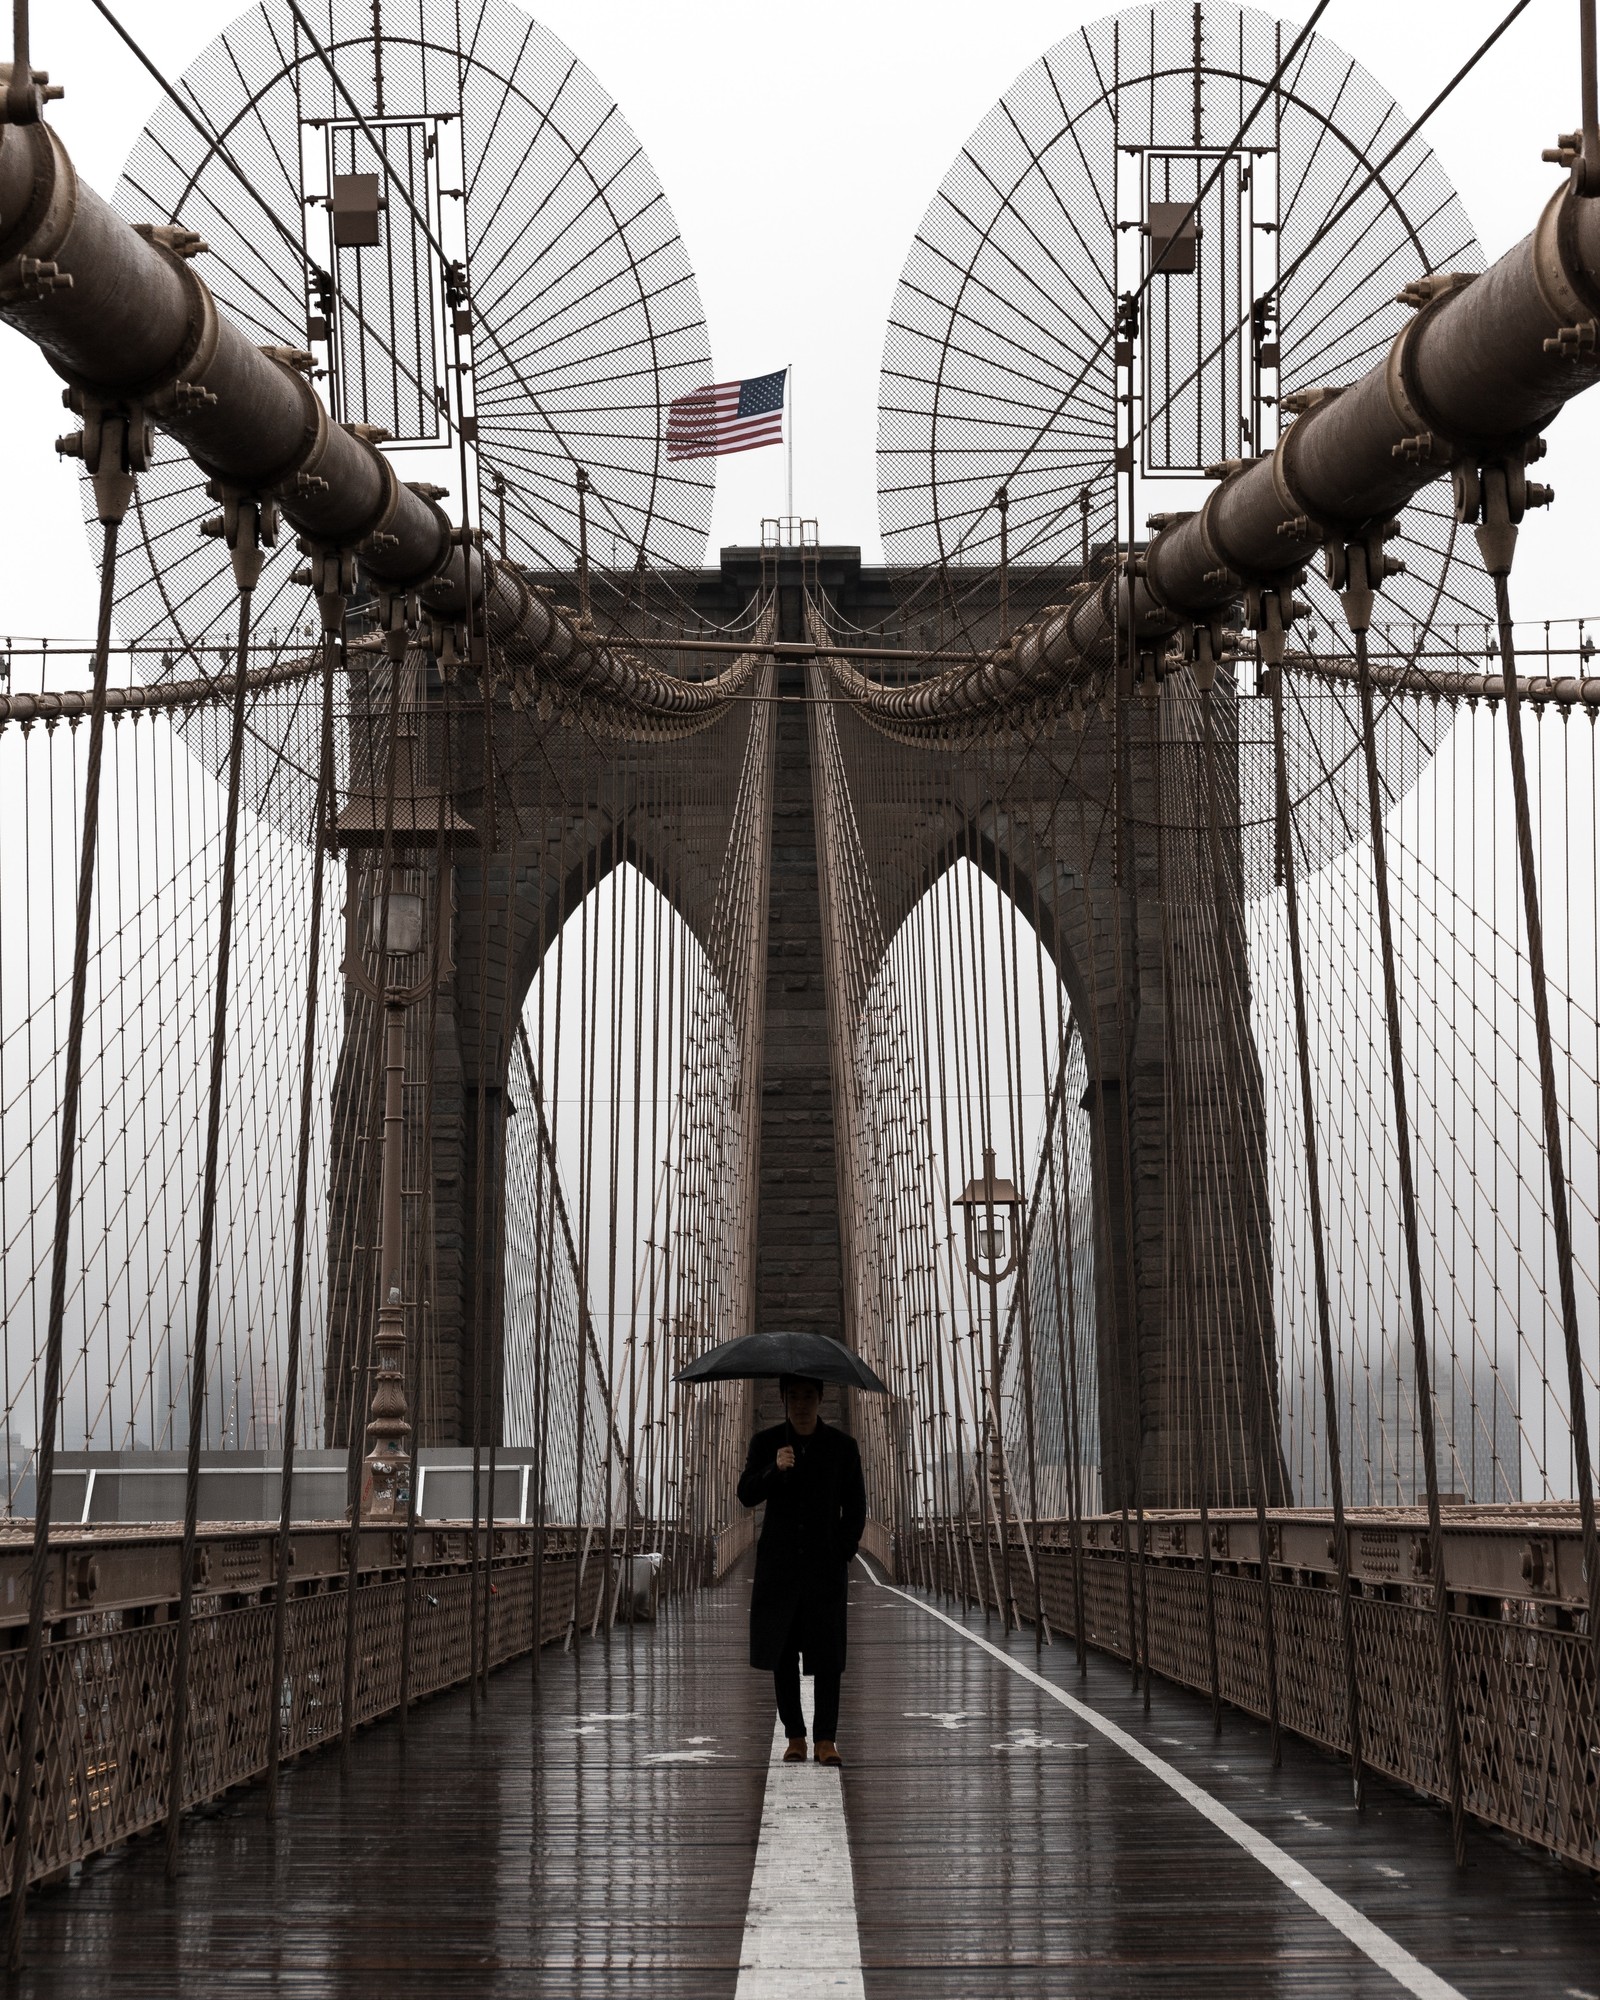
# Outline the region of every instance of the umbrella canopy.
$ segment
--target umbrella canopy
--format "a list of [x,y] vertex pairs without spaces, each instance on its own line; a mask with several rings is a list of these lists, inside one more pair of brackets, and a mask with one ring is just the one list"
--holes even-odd
[[726,1343],[698,1357],[673,1378],[682,1383],[797,1375],[878,1393],[890,1393],[886,1384],[855,1353],[830,1336],[802,1331],[771,1331],[744,1336]]

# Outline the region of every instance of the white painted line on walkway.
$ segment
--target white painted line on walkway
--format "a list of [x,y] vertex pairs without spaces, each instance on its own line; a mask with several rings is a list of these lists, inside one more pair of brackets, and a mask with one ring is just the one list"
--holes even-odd
[[782,1764],[786,1740],[781,1724],[776,1724],[742,1947],[736,2000],[805,2000],[824,1994],[864,2000],[853,1876],[839,1771],[815,1764]]
[[1280,1882],[1418,2000],[1464,2000],[1464,1996],[1285,1851],[1107,1717],[968,1628],[915,1596],[881,1581],[863,1561],[862,1566],[875,1584],[946,1626],[1046,1694],[1131,1757],[1273,1874]]

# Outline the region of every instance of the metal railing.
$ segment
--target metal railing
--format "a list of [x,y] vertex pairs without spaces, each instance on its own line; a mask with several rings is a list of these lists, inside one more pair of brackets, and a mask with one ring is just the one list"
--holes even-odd
[[[1600,1874],[1600,1715],[1583,1591],[1576,1510],[1530,1506],[1453,1511],[1444,1542],[1467,1814]],[[1426,1577],[1426,1518],[1415,1509],[1352,1510],[1355,1659],[1365,1767],[1445,1804],[1449,1798],[1433,1593]],[[1198,1514],[1146,1517],[1142,1574],[1135,1530],[1125,1551],[1120,1518],[1086,1520],[1076,1552],[1067,1524],[1040,1524],[1036,1535],[1039,1595],[1050,1632],[1057,1641],[1076,1638],[1075,1606],[1081,1586],[1085,1643],[1102,1652],[1131,1659],[1129,1603],[1138,1653],[1156,1675],[1210,1694],[1210,1642]],[[1280,1727],[1346,1757],[1350,1749],[1340,1618],[1326,1515],[1268,1516]],[[1259,1718],[1270,1713],[1255,1519],[1231,1512],[1211,1515],[1218,1694],[1223,1701]],[[998,1544],[994,1532],[957,1521],[920,1529],[900,1547],[905,1579],[998,1612]],[[1017,1612],[1031,1623],[1035,1599],[1027,1546],[1020,1532],[1013,1540],[1012,1571]]]
[[[30,1882],[58,1879],[76,1863],[166,1821],[176,1639],[179,1532],[166,1526],[64,1529],[53,1536],[40,1738],[34,1769]],[[340,1740],[345,1728],[348,1530],[333,1523],[294,1530],[284,1680],[273,1687],[273,1531],[262,1523],[201,1529],[191,1658],[184,1805],[195,1806],[266,1772],[272,1703],[279,1702],[283,1755],[296,1756]],[[358,1556],[351,1719],[356,1728],[397,1713],[402,1697],[402,1638],[410,1592],[410,1700],[464,1684],[472,1670],[472,1533],[459,1521],[418,1526],[409,1587],[404,1532],[364,1529]],[[624,1543],[552,1526],[540,1552],[530,1528],[502,1521],[492,1531],[487,1661],[495,1668],[545,1645],[632,1612],[628,1590],[607,1588]],[[11,1888],[26,1617],[27,1536],[17,1531],[0,1544],[0,1896]],[[717,1540],[708,1537],[702,1563],[688,1568],[713,1573]]]

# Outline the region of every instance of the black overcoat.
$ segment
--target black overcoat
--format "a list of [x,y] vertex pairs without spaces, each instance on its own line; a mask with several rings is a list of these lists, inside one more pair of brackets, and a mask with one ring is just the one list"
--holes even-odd
[[[774,1670],[797,1621],[806,1672],[844,1671],[846,1653],[848,1569],[865,1527],[866,1499],[859,1450],[854,1438],[820,1421],[810,1437],[800,1437],[787,1422],[755,1434],[738,1487],[738,1500],[748,1508],[767,1504],[757,1552],[750,1621],[750,1663],[755,1668]],[[797,1450],[797,1464],[786,1472],[776,1468],[777,1451],[787,1443]]]

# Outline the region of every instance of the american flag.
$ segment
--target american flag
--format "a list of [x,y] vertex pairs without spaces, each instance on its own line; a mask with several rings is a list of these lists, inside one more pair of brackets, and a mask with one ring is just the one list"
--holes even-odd
[[697,459],[749,450],[782,442],[784,397],[787,369],[757,377],[705,386],[674,400],[669,406],[666,434],[668,460]]

